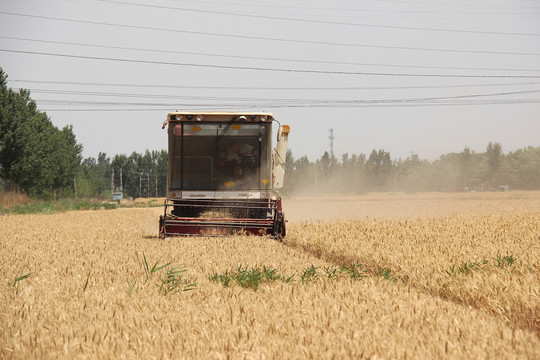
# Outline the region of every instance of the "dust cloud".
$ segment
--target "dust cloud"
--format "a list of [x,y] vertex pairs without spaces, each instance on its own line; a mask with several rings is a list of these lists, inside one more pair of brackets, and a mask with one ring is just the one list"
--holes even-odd
[[392,219],[402,219],[422,217],[448,216],[458,214],[479,214],[488,212],[503,214],[510,213],[516,209],[540,210],[540,193],[532,191],[517,191],[511,192],[457,193],[419,193],[415,194],[397,193],[376,193],[361,195],[335,195],[303,197],[291,197],[283,199],[283,207],[286,218],[289,222],[307,221],[330,221],[340,219],[356,219],[369,218]]

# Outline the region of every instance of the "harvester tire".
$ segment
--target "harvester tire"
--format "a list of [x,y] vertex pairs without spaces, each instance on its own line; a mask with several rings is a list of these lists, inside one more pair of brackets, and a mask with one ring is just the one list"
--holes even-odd
[[165,237],[165,220],[163,216],[160,216],[159,221],[159,237],[160,239],[164,239]]
[[284,213],[283,212],[281,219],[281,237],[284,238],[285,238],[286,234],[286,221]]
[[276,239],[281,242],[283,242],[283,240],[286,234],[284,213],[280,212],[277,212],[276,215],[273,226],[273,234]]

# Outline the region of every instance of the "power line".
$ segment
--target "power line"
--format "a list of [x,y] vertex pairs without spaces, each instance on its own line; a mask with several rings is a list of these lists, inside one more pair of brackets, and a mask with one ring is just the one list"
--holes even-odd
[[[380,103],[401,103],[442,101],[474,98],[529,94],[540,93],[540,89],[527,90],[503,92],[446,96],[411,98],[389,99],[323,99],[289,98],[257,98],[235,97],[220,97],[192,96],[178,97],[184,99],[199,100],[203,101],[212,100],[247,102],[253,103],[259,101],[263,101],[269,103],[288,104],[292,104],[296,103],[301,104],[351,104],[355,103],[359,104]],[[133,102],[117,101],[113,102],[78,100],[52,100],[48,99],[40,100],[34,100],[43,103],[58,104],[81,105],[110,105],[149,106],[169,106],[173,107],[179,105],[176,103],[169,103]]]
[[[203,100],[220,100],[227,101],[231,100],[240,101],[260,101],[264,100],[271,101],[302,101],[306,99],[283,98],[273,99],[257,97],[258,98],[250,97],[240,97],[218,96],[183,95],[145,94],[122,93],[100,92],[79,91],[61,90],[37,89],[29,89],[32,93],[45,94],[65,95],[86,96],[101,96],[109,98],[112,97],[125,97],[140,98],[163,99],[180,99],[184,100],[188,99]],[[67,100],[63,99],[58,101],[71,102],[77,102],[80,100]],[[136,104],[141,104],[140,103],[127,103],[131,105]],[[115,104],[118,102],[108,103],[109,104]],[[53,102],[57,100],[49,100]]]
[[483,84],[468,84],[446,85],[429,85],[407,86],[376,86],[360,87],[356,86],[326,87],[296,87],[242,86],[210,86],[188,85],[167,85],[145,84],[112,83],[90,82],[60,81],[43,81],[37,80],[9,79],[10,82],[68,85],[89,86],[124,87],[159,88],[188,89],[238,90],[289,90],[293,91],[302,90],[335,90],[339,91],[348,90],[388,90],[411,89],[433,89],[479,87],[508,86],[531,85],[536,85],[540,83],[535,81],[531,82],[519,82]]
[[294,69],[278,68],[238,66],[209,64],[171,62],[118,58],[89,56],[44,52],[4,49],[0,49],[0,51],[6,52],[50,56],[93,60],[112,61],[130,63],[137,63],[174,66],[182,66],[204,68],[262,71],[293,73],[327,74],[338,75],[350,75],[373,76],[417,77],[462,78],[540,78],[540,75],[477,75],[455,74],[423,74],[401,73],[365,72],[337,71],[319,70]]
[[[423,14],[430,15],[429,17],[415,16],[408,15],[406,19],[458,19],[463,20],[463,15],[479,15],[482,17],[476,18],[468,16],[466,20],[518,20],[527,20],[534,21],[540,13],[528,11],[529,12],[511,12],[507,11],[499,12],[489,12],[485,10],[472,12],[468,11],[445,11],[405,10],[383,9],[379,10],[350,8],[324,7],[315,7],[311,6],[307,7],[293,6],[273,5],[254,3],[221,2],[213,1],[189,0],[180,0],[183,2],[202,4],[225,5],[230,8],[232,6],[240,6],[243,8],[250,7],[261,8],[303,10],[301,11],[319,10],[324,11],[324,14],[313,14],[313,16],[328,16],[328,12],[345,12],[354,14],[347,16],[356,18],[361,17],[368,17],[371,19],[378,19],[382,18],[387,19],[395,19],[396,17],[383,16],[379,15],[372,15],[378,13],[403,15],[401,14]],[[457,15],[460,17],[432,17],[437,14],[452,15]],[[509,15],[527,15],[530,17],[522,18],[510,18]],[[503,18],[485,17],[492,15],[503,15]],[[524,8],[529,10],[529,7]],[[379,3],[382,1],[376,1]]]
[[534,33],[521,33],[507,32],[489,31],[467,30],[454,29],[434,28],[388,25],[343,22],[319,20],[297,18],[281,17],[265,15],[235,13],[222,11],[195,9],[145,4],[131,3],[114,0],[94,0],[97,1],[125,5],[173,10],[219,15],[264,19],[297,22],[349,26],[375,28],[387,29],[406,30],[440,32],[453,33],[478,34],[499,35],[524,36],[540,36],[540,34]]
[[[217,100],[250,101],[280,101],[284,102],[301,101],[339,101],[342,99],[333,100],[289,98],[257,98],[241,96],[243,97],[205,96],[185,95],[181,96],[175,95],[137,94],[115,93],[68,91],[41,89],[29,89],[33,92],[49,94],[96,96],[103,96],[110,97],[114,96],[123,97],[151,98],[165,99],[163,98],[177,99]],[[478,94],[460,95],[439,97],[421,98],[421,100],[429,100],[452,99],[475,97],[502,96],[535,93],[540,92],[540,89],[534,89],[530,90],[525,90]],[[85,101],[62,100],[58,101],[71,102],[79,102],[83,103]],[[140,103],[125,103],[130,105],[143,104],[139,102]],[[118,104],[117,102],[107,103],[108,104]],[[99,102],[99,104],[105,104],[104,102]],[[57,101],[55,100],[45,100],[48,101]]]
[[114,27],[153,31],[157,31],[177,33],[184,33],[198,35],[222,37],[256,40],[274,41],[294,43],[300,43],[316,45],[324,45],[384,49],[421,51],[440,52],[462,53],[483,54],[513,55],[534,56],[539,56],[540,53],[514,52],[493,51],[473,50],[446,49],[413,47],[374,45],[351,43],[328,42],[296,39],[267,37],[234,34],[206,32],[187,30],[171,29],[150,27],[146,26],[118,24],[94,21],[69,19],[63,18],[6,12],[0,11],[0,14],[15,16],[34,18],[95,25],[102,25]]
[[[208,4],[234,6],[268,8],[286,9],[309,10],[339,11],[352,12],[386,12],[409,13],[427,13],[431,14],[444,13],[467,14],[482,15],[486,14],[491,15],[514,15],[529,14],[531,13],[513,13],[503,12],[497,13],[479,12],[445,11],[429,11],[407,10],[371,10],[350,8],[316,7],[285,6],[283,5],[271,5],[255,3],[217,2],[219,1],[186,0],[180,0],[180,2],[185,2],[201,4]],[[540,7],[519,7],[501,6],[504,8],[509,8],[540,9]],[[400,3],[415,3],[417,2],[400,1],[396,1]],[[485,7],[491,7],[488,5],[483,5],[474,5],[472,6]],[[384,2],[384,0],[377,0],[377,2]],[[425,2],[425,4],[435,5],[434,4]],[[440,3],[436,4],[440,6]]]
[[462,3],[458,3],[454,2],[450,3],[438,2],[436,3],[428,1],[421,1],[399,0],[376,0],[379,2],[386,2],[404,4],[419,4],[434,5],[441,6],[439,5],[450,6],[456,6],[488,8],[512,8],[535,9],[539,9],[540,7],[536,6],[510,6],[490,4],[480,4]]
[[200,56],[219,57],[230,58],[256,60],[293,62],[304,63],[331,64],[336,65],[371,66],[409,68],[432,69],[463,70],[505,71],[530,72],[540,71],[540,69],[526,69],[504,68],[490,68],[468,67],[457,67],[441,66],[419,65],[390,64],[370,63],[362,63],[337,61],[311,60],[284,58],[260,57],[209,53],[193,52],[170,50],[164,50],[128,47],[91,44],[37,39],[32,39],[0,35],[0,38],[22,41],[79,46],[86,47],[110,49],[130,50],[150,52],[193,55]]
[[57,112],[119,112],[162,111],[172,111],[179,108],[186,110],[215,109],[220,110],[229,109],[233,109],[237,110],[243,107],[242,109],[295,108],[332,108],[336,109],[343,108],[355,108],[376,107],[380,108],[384,107],[388,108],[399,107],[430,107],[453,106],[467,106],[506,105],[529,104],[540,104],[540,99],[508,99],[504,100],[481,100],[445,102],[407,103],[397,103],[393,104],[381,103],[373,103],[369,104],[365,103],[335,104],[254,104],[250,106],[243,104],[224,104],[220,105],[212,104],[180,104],[173,107],[153,108],[118,108],[114,109],[108,108],[85,108],[73,109],[59,108],[41,109],[42,111]]

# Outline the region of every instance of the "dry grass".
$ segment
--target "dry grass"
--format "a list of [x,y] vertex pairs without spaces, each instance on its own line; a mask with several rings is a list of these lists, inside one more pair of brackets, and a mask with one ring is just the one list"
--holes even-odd
[[[425,194],[385,201],[386,211],[373,199],[373,215],[367,218],[359,211],[360,219],[317,223],[297,221],[289,222],[289,245],[285,246],[267,238],[239,237],[225,239],[197,238],[158,240],[156,220],[162,209],[122,209],[107,211],[83,211],[49,215],[5,215],[0,220],[0,358],[371,358],[538,358],[540,347],[538,328],[540,276],[540,219],[538,193],[522,193],[510,198],[467,200],[451,197],[435,200],[436,216],[411,210],[412,217],[406,218],[406,200],[411,209],[419,209],[426,199]],[[279,281],[261,285],[257,291],[231,284],[228,288],[209,279],[210,275],[236,269],[240,264],[251,267],[271,266],[286,275],[296,274],[291,283]],[[146,276],[143,258],[150,264],[177,266],[187,270],[183,275],[188,282],[198,284],[194,290],[163,295],[157,285],[167,269]],[[357,261],[363,263],[368,277],[357,280],[346,277],[328,280],[322,269]],[[446,273],[451,266],[485,259],[490,262],[468,272]],[[308,283],[299,282],[303,269],[312,265],[319,268],[320,278]],[[366,203],[334,200],[341,211],[347,211],[347,206],[365,209]],[[495,257],[510,255],[517,259],[512,265],[496,266]],[[307,217],[308,213],[294,214],[297,203],[285,204],[289,219]],[[316,199],[303,207],[311,210]],[[27,278],[14,281],[29,273]]]
[[0,191],[0,207],[6,208],[10,208],[14,206],[31,203],[30,197],[24,193],[8,191]]

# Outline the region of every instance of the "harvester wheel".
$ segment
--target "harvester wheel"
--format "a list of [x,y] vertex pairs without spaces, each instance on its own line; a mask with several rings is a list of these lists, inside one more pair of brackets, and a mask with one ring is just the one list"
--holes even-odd
[[164,239],[165,237],[165,220],[163,216],[160,216],[159,221],[159,238]]
[[281,221],[282,219],[281,230],[281,234],[282,238],[285,238],[286,234],[286,221],[284,213],[283,213],[282,217]]
[[286,234],[284,214],[282,212],[278,212],[275,219],[273,229],[273,234],[276,239],[281,242],[283,242],[283,240]]

